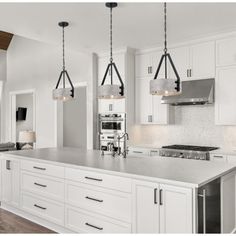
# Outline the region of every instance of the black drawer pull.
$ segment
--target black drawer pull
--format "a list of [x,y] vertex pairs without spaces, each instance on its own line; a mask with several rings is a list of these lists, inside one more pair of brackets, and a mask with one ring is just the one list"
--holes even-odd
[[87,196],[84,198],[91,200],[99,202],[103,202],[103,200],[98,199]]
[[157,188],[155,188],[154,191],[154,204],[157,204]]
[[40,206],[36,204],[34,204],[34,206],[43,210],[46,210],[48,208]]
[[162,205],[163,205],[162,193],[163,191],[161,188],[159,191],[159,204]]
[[7,170],[11,170],[10,165],[11,161],[10,160],[6,160],[6,168]]
[[224,157],[219,155],[215,155],[213,157],[218,158],[222,158]]
[[91,224],[87,223],[84,224],[86,225],[93,228],[100,230],[104,230],[103,229],[102,227],[95,226]]
[[40,184],[36,182],[33,184],[41,187],[47,187],[47,185]]
[[101,183],[102,179],[94,178],[85,176],[85,179],[87,179],[96,181],[100,181]]
[[35,169],[42,170],[46,170],[46,168],[39,167],[35,166],[32,167]]
[[141,151],[133,151],[133,153],[144,153]]

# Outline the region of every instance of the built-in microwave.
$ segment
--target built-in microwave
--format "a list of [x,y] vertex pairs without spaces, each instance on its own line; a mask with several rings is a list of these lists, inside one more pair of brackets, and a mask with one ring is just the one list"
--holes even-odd
[[102,133],[125,133],[126,131],[126,117],[125,113],[120,113],[118,114],[100,114],[99,117],[99,132]]

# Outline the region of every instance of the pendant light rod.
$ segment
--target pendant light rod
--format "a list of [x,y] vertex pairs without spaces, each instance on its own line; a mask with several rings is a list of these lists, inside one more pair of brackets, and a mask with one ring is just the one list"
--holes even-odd
[[[110,24],[109,28],[110,34],[110,56],[109,63],[106,69],[102,82],[100,87],[104,86],[105,81],[107,77],[109,70],[110,72],[110,86],[119,86],[117,85],[113,85],[113,68],[115,73],[116,73],[119,80],[120,84],[119,88],[120,90],[119,94],[120,98],[123,97],[124,93],[124,84],[122,80],[119,72],[113,60],[113,17],[112,19],[113,15],[112,14],[113,8],[117,7],[119,5],[115,2],[108,2],[104,5],[110,9]],[[99,97],[103,97],[102,95]],[[100,89],[102,89],[101,87]]]
[[166,4],[167,5],[165,1],[164,6],[164,46],[165,62],[165,79],[167,79],[167,69],[168,71],[167,64],[167,8]]

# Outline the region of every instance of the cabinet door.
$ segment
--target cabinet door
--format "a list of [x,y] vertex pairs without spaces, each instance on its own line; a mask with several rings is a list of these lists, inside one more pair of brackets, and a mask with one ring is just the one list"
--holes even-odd
[[134,211],[135,209],[135,220],[134,225],[135,229],[135,233],[159,233],[159,205],[158,184],[147,182],[137,181],[135,185],[135,197],[136,195]]
[[191,71],[190,73],[191,79],[201,79],[214,78],[215,76],[215,42],[213,41],[209,41],[211,42],[206,42],[199,44],[194,45],[190,47],[190,55]]
[[236,172],[235,171],[226,175],[221,178],[221,233],[232,233],[235,228],[235,183],[236,185],[235,176]]
[[232,66],[234,67],[226,67],[218,68],[216,72],[215,96],[215,123],[218,125],[236,125],[236,104],[235,106],[236,96],[235,90],[236,84],[236,66]]
[[4,201],[15,206],[18,206],[19,204],[19,195],[20,187],[19,189],[20,183],[20,177],[19,160],[17,160],[9,158],[4,158],[2,161],[2,201]]
[[[190,59],[189,52],[189,47],[185,46],[183,47],[179,47],[171,49],[169,51],[170,54],[177,71],[179,75],[181,80],[188,80],[191,78],[189,77],[188,76],[188,70],[190,69],[190,65],[189,60]],[[170,64],[168,64],[168,72],[170,77],[172,78],[176,78],[173,70]]]
[[231,37],[233,38],[228,38],[216,41],[216,66],[226,66],[235,65],[236,63],[236,37]]
[[162,96],[154,95],[152,97],[152,107],[153,123],[158,124],[168,124],[169,122],[169,106],[166,104],[162,104],[161,101]]
[[152,122],[152,96],[150,93],[150,78],[145,77],[145,78],[140,79],[136,79],[136,102],[137,114],[136,112],[137,118],[137,122],[141,124],[153,123]]
[[115,102],[111,99],[98,99],[98,113],[105,113],[114,112],[114,106],[113,102]]
[[113,102],[113,111],[116,112],[120,113],[121,112],[125,112],[125,99],[115,99]]
[[192,217],[193,219],[192,212],[192,190],[190,189],[161,184],[160,187],[161,194],[160,195],[160,233],[193,233],[192,222]]
[[152,66],[152,53],[143,53],[145,54],[140,54],[136,55],[135,60],[135,76],[139,78],[140,77],[147,77],[152,76],[153,68],[151,68]]

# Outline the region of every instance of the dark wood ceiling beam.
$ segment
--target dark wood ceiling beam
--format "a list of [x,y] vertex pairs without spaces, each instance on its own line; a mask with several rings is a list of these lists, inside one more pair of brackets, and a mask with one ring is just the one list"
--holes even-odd
[[13,34],[7,32],[1,31],[0,32],[0,49],[7,50],[9,46],[13,36]]

